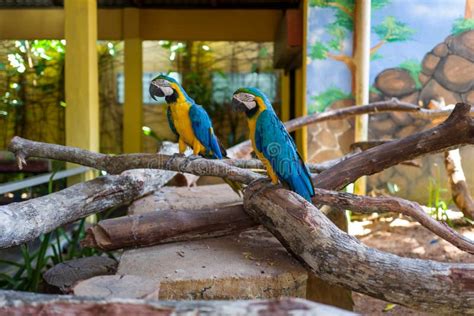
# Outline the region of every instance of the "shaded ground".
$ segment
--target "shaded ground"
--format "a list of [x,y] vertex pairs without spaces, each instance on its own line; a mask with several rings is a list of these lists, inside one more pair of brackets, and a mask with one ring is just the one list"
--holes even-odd
[[[349,229],[351,234],[355,236],[368,246],[405,257],[428,259],[447,262],[467,262],[474,263],[474,256],[468,254],[459,250],[453,246],[430,232],[417,223],[408,221],[405,216],[401,218],[380,218],[372,220],[358,221],[352,222]],[[382,311],[387,307],[388,302],[372,298],[358,293],[353,293],[354,304],[354,311],[366,315],[433,315],[420,312],[400,306],[395,306],[387,312]],[[456,227],[457,230],[467,237],[474,239],[474,227]]]

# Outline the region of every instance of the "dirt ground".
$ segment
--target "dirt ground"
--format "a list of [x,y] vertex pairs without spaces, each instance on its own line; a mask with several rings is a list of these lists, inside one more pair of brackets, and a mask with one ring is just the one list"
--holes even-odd
[[[434,260],[448,262],[465,262],[474,263],[474,256],[468,254],[459,250],[447,242],[441,239],[417,223],[408,221],[406,217],[385,217],[371,220],[355,221],[350,224],[349,232],[358,238],[368,246],[398,255],[408,257]],[[364,315],[434,315],[395,305],[390,306],[388,302],[372,298],[362,294],[353,293],[354,311]],[[457,230],[470,239],[474,239],[474,227],[456,227]],[[388,311],[384,311],[387,307]]]

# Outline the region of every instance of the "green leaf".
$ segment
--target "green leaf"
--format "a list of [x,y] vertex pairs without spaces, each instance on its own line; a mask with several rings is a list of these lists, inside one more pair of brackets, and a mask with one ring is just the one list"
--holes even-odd
[[383,312],[387,312],[395,308],[397,306],[394,304],[388,303],[390,304],[387,304],[383,310]]
[[469,19],[459,18],[454,21],[451,32],[453,33],[451,34],[457,35],[467,31],[472,30],[474,29],[474,19]]
[[317,42],[311,46],[309,55],[311,59],[315,60],[318,59],[325,59],[327,58],[327,54],[329,50],[329,48],[324,44],[320,42]]
[[398,42],[410,40],[415,31],[409,27],[404,23],[396,20],[394,16],[387,16],[382,23],[378,25],[373,27],[373,31],[378,35],[380,39],[389,42]]
[[318,95],[314,96],[311,98],[314,102],[310,107],[310,113],[318,112],[322,112],[333,103],[338,100],[346,99],[348,98],[352,98],[351,94],[346,93],[338,88],[332,87]]

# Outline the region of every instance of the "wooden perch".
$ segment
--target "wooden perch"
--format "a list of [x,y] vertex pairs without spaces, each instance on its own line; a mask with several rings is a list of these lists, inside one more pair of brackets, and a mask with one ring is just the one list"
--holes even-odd
[[369,149],[353,156],[337,164],[321,173],[313,178],[315,187],[326,189],[338,190],[362,176],[374,174],[403,161],[410,160],[429,153],[438,152],[458,147],[462,145],[474,143],[474,124],[473,120],[470,116],[470,105],[463,103],[458,103],[449,118],[441,124],[431,129],[418,133],[414,134],[402,139],[389,142]]
[[[163,243],[207,238],[227,235],[259,225],[244,212],[241,204],[224,207],[183,210],[162,210],[141,215],[136,215],[104,220],[89,229],[81,245],[85,247],[91,247],[103,250],[113,250],[134,247],[144,247]],[[362,213],[369,214],[374,213],[393,212],[408,216],[417,221],[423,226],[461,250],[474,254],[474,242],[460,234],[443,223],[438,222],[425,213],[419,204],[399,198],[385,197],[376,198],[315,188],[315,199],[318,203],[341,209],[348,209],[356,213]]]
[[318,209],[296,194],[281,188],[276,189],[265,181],[256,181],[247,187],[244,197],[244,204],[246,211],[273,233],[291,253],[323,280],[362,293],[388,301],[417,309],[449,314],[458,313],[474,313],[474,264],[451,264],[419,259],[404,258],[367,247],[355,238],[341,231]]
[[450,185],[452,197],[456,205],[459,209],[464,215],[466,217],[470,219],[474,219],[474,201],[470,193],[466,180],[462,166],[460,152],[458,148],[454,150],[446,151],[445,154],[445,166],[447,173]]
[[346,316],[355,315],[354,313],[334,307],[297,298],[286,298],[270,300],[208,301],[162,301],[121,298],[115,298],[111,299],[62,295],[50,295],[0,290],[0,314],[5,315],[83,315],[87,316],[98,315],[245,315],[270,315],[276,312],[287,314],[304,315],[323,315]]
[[22,202],[0,206],[0,249],[19,245],[37,238],[42,234],[49,232],[61,226],[92,214],[99,213],[112,207],[130,202],[139,197],[150,193],[165,184],[173,177],[174,173],[155,170],[142,170],[126,171],[120,175],[101,177],[90,181],[77,184],[55,193]]
[[124,248],[150,246],[164,243],[200,239],[228,235],[259,225],[243,211],[243,206],[241,205],[228,206],[217,209],[187,210],[162,210],[141,215],[135,215],[103,220],[96,225],[88,229],[85,239],[80,243],[84,247],[91,247],[103,250],[112,250]]

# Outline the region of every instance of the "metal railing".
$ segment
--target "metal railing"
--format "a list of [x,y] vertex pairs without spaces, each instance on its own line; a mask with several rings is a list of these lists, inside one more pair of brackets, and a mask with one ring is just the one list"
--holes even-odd
[[22,180],[11,182],[4,184],[0,184],[0,194],[3,194],[20,190],[34,186],[50,182],[51,176],[53,176],[52,180],[57,180],[77,175],[82,174],[92,169],[88,167],[78,167],[74,168],[53,173],[53,172],[32,177]]

